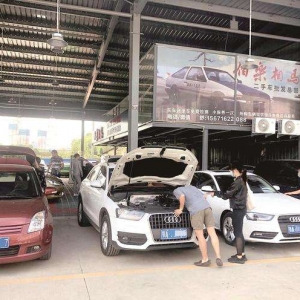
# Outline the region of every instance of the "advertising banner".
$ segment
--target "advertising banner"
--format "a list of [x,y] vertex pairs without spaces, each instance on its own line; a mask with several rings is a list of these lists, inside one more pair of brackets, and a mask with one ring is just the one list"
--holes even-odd
[[164,45],[156,45],[156,78],[154,92],[154,117],[156,121],[228,124],[248,124],[253,117],[269,117],[279,119],[300,119],[299,79],[300,73],[300,67],[294,62],[254,57],[258,69],[248,70],[241,68],[247,56],[205,50]]

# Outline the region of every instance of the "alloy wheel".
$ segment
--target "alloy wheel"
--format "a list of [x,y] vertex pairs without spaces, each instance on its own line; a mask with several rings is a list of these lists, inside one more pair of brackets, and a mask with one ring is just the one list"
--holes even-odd
[[105,249],[107,249],[108,243],[108,225],[106,221],[104,221],[102,225],[101,235],[101,239],[102,247]]
[[223,224],[223,234],[225,238],[228,242],[233,242],[235,238],[234,233],[233,225],[232,222],[232,218],[230,217],[226,217]]

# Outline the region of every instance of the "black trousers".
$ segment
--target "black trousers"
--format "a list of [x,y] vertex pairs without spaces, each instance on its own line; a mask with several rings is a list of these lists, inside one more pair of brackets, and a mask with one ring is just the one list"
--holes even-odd
[[238,255],[242,255],[242,254],[244,251],[245,246],[245,242],[243,234],[243,221],[244,217],[246,214],[246,208],[244,209],[233,209],[233,213],[232,220],[234,229],[234,233],[236,240],[235,240],[237,252]]

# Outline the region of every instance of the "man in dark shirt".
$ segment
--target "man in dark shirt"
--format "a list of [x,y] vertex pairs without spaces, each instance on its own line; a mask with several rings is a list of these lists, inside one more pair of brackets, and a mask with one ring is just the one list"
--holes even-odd
[[58,154],[57,150],[52,150],[51,152],[52,156],[50,160],[50,164],[49,164],[48,168],[51,169],[51,174],[55,176],[60,177],[61,175],[60,171],[63,167],[64,169],[64,163],[62,157],[58,156]]

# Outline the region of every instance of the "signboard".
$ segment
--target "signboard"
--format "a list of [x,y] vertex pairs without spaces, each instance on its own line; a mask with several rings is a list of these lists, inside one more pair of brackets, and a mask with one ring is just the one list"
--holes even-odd
[[154,117],[155,121],[179,122],[235,124],[250,124],[252,117],[269,117],[279,119],[300,119],[299,79],[300,75],[300,67],[295,62],[253,57],[259,68],[251,70],[241,68],[247,56],[205,50],[164,45],[156,45],[156,78],[154,92]]

